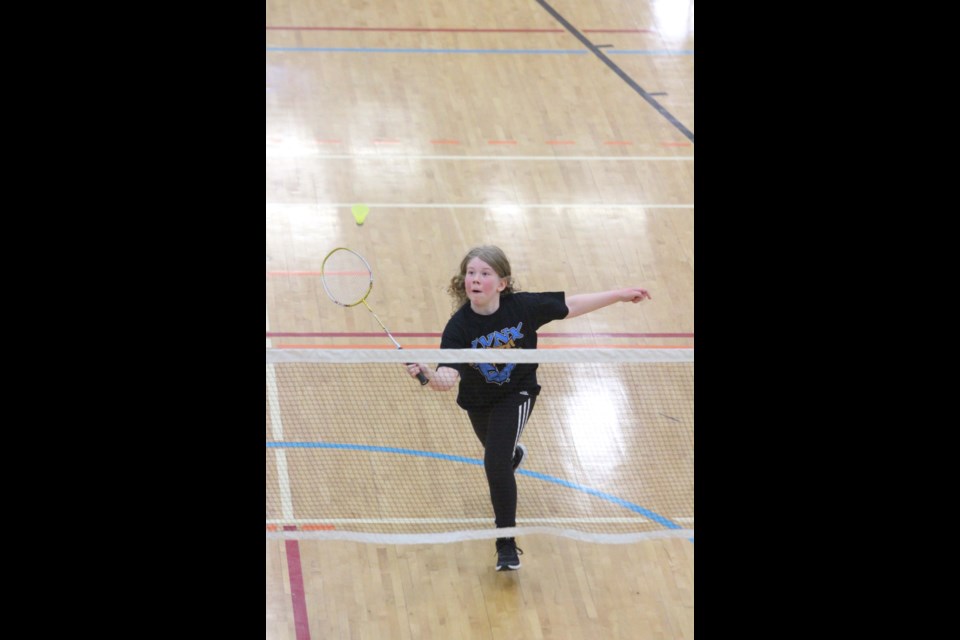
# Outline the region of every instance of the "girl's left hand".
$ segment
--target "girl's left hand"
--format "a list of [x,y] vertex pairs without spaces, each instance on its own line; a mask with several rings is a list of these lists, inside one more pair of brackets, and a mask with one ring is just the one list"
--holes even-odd
[[642,288],[630,288],[622,291],[622,301],[629,302],[638,303],[644,299],[652,299],[648,291]]

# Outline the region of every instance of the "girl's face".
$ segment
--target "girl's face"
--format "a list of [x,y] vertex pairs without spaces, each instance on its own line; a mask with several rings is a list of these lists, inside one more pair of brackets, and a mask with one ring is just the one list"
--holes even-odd
[[[507,281],[499,276],[494,268],[476,256],[468,262],[464,279],[464,286],[472,307],[476,310],[482,310],[495,311],[499,306],[499,294],[507,287]],[[490,308],[495,303],[494,308]]]

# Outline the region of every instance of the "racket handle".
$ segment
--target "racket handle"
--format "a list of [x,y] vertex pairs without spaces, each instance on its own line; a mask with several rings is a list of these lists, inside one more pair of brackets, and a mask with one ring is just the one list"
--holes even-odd
[[[428,380],[425,376],[422,371],[417,373],[417,378],[422,386],[427,385],[429,381]],[[414,363],[407,363],[408,366]]]
[[[421,386],[427,385],[429,381],[428,380],[421,371],[417,374],[417,378],[420,382]],[[402,348],[393,338],[388,332],[388,335],[397,347],[398,350],[402,350]],[[408,366],[414,363],[406,363]]]

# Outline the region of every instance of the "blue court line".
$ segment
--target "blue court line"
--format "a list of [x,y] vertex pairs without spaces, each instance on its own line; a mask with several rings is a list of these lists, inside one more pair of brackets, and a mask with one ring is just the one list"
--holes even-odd
[[[431,458],[468,464],[483,467],[483,460],[419,450],[378,446],[319,442],[266,442],[267,448],[303,448],[348,450],[398,454]],[[609,494],[555,477],[518,468],[517,473],[583,492],[608,501],[633,511],[669,529],[682,529],[683,527],[662,516],[640,506]]]
[[695,52],[692,50],[628,50],[606,49],[605,52],[608,55],[626,54],[631,55],[688,55],[693,56]]
[[[516,54],[541,55],[545,54],[564,55],[583,55],[591,52],[581,49],[568,50],[546,49],[427,49],[405,48],[358,48],[336,47],[266,47],[266,52],[342,52],[365,53],[408,53],[429,54],[433,53],[454,54]],[[607,54],[646,55],[694,55],[694,50],[608,50]]]

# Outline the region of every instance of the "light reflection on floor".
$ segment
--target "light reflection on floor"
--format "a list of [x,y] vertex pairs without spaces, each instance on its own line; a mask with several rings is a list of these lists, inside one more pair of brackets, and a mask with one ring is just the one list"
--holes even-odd
[[616,409],[626,395],[619,377],[614,375],[602,376],[589,375],[581,378],[572,394],[568,395],[564,401],[565,407],[570,416],[570,429],[581,469],[590,471],[590,477],[595,481],[606,481],[615,474],[617,461],[621,459],[624,442],[621,423],[618,417],[625,413]]

